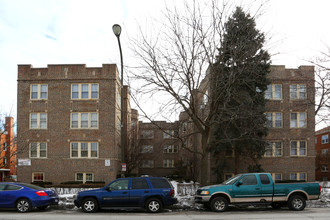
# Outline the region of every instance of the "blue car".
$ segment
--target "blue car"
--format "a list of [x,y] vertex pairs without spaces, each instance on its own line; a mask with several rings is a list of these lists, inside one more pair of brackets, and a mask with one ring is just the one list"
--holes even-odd
[[59,203],[59,198],[57,194],[51,190],[47,190],[44,188],[35,185],[23,183],[4,182],[0,182],[0,208],[16,208],[20,212],[26,212],[30,211],[34,206],[41,210],[46,209],[50,205],[55,205]]
[[134,178],[122,178],[115,180],[106,186],[100,189],[84,191],[78,193],[74,203],[77,207],[81,207],[83,211],[88,213],[96,211],[101,208],[109,208],[113,207],[128,208],[144,208],[148,211],[154,213],[161,211],[163,207],[172,205],[178,202],[174,195],[174,190],[172,185],[167,179],[160,177],[136,177]]

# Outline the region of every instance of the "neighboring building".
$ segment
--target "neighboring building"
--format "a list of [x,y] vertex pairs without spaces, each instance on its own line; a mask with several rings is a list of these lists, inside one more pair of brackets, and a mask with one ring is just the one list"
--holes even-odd
[[330,131],[330,127],[326,127],[318,131],[317,130],[315,136],[316,156],[315,167],[316,171],[316,175],[315,179],[318,181],[329,181],[330,179],[329,164],[330,166],[330,146],[329,139]]
[[6,117],[5,119],[5,123],[3,126],[3,130],[0,129],[0,182],[3,181],[16,180],[16,147],[16,142],[14,134],[14,118],[12,117]]
[[90,182],[103,181],[107,183],[116,178],[121,172],[121,147],[120,143],[121,121],[120,115],[121,107],[120,82],[117,68],[115,64],[105,64],[97,68],[87,68],[84,64],[78,65],[50,65],[46,68],[34,68],[30,65],[18,65],[17,127],[18,139],[18,180],[25,182],[51,182],[55,184],[68,181]]
[[139,145],[140,153],[139,162],[140,160],[139,173],[140,175],[165,176],[171,175],[175,172],[176,166],[180,160],[180,152],[179,143],[177,138],[178,134],[178,123],[168,123],[164,121],[154,121],[147,123],[139,122]]
[[[261,166],[265,172],[271,173],[276,181],[285,180],[315,181],[315,146],[314,142],[315,122],[314,105],[315,101],[314,92],[314,66],[302,66],[297,69],[286,69],[285,66],[272,66],[270,74],[268,76],[271,82],[265,94],[266,99],[268,99],[266,116],[268,120],[267,125],[269,132],[266,138],[268,145],[265,150],[265,155],[260,161]],[[188,134],[195,134],[187,137],[187,145],[192,149],[200,149],[200,135],[196,135],[196,131],[193,124],[189,126],[190,119],[182,112],[180,119],[180,123],[188,127]],[[232,150],[224,153],[226,163],[222,171],[223,179],[227,179],[235,174],[235,154]],[[201,115],[208,111],[207,98],[208,88],[204,82],[200,89],[200,93],[205,93],[198,96],[200,100],[200,108]],[[210,160],[208,165],[210,169],[209,177],[211,182],[217,182],[217,178],[214,172],[216,169],[215,163],[222,159],[209,156]],[[249,159],[245,158],[239,162],[238,173],[248,172],[248,165],[252,164]],[[184,133],[180,132],[181,137]]]

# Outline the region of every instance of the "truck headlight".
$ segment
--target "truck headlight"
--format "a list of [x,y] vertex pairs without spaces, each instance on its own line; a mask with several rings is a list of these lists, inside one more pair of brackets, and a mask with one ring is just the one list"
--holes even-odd
[[201,195],[209,195],[209,191],[203,191],[202,190]]

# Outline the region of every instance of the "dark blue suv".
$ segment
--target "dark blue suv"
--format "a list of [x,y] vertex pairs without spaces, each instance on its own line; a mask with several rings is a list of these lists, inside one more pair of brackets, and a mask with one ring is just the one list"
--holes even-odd
[[172,185],[167,179],[160,177],[137,177],[135,178],[122,178],[115,180],[103,188],[93,190],[83,191],[77,194],[77,199],[73,200],[77,208],[81,207],[84,212],[96,212],[99,208],[114,207],[138,207],[147,209],[150,212],[155,213],[161,211],[163,207],[172,205],[178,202],[174,195],[174,190]]

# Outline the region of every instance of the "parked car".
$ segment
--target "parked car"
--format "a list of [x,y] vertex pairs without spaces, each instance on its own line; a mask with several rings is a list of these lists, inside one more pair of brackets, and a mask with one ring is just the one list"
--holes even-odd
[[50,190],[46,190],[46,189],[35,185],[24,183],[4,182],[0,182],[0,208],[16,208],[20,212],[26,212],[30,211],[34,206],[41,210],[46,209],[50,205],[54,205],[58,204],[59,200],[58,195],[54,191]]
[[174,195],[174,190],[172,185],[167,179],[160,177],[135,177],[133,178],[122,178],[115,180],[103,188],[93,190],[83,191],[78,193],[74,203],[78,208],[81,207],[83,211],[88,213],[95,212],[100,208],[113,207],[135,207],[144,208],[153,213],[161,211],[163,207],[172,205],[178,202]]
[[263,205],[268,204],[275,208],[279,208],[282,206],[287,205],[292,210],[300,211],[304,209],[306,205],[306,200],[315,200],[319,198],[321,190],[319,183],[292,183],[274,184],[272,177],[269,173],[248,173],[237,175],[219,185],[207,186],[198,189],[195,198],[195,202],[204,204],[207,208],[211,208],[211,210],[218,212],[222,212],[227,210],[228,204],[239,205]]

